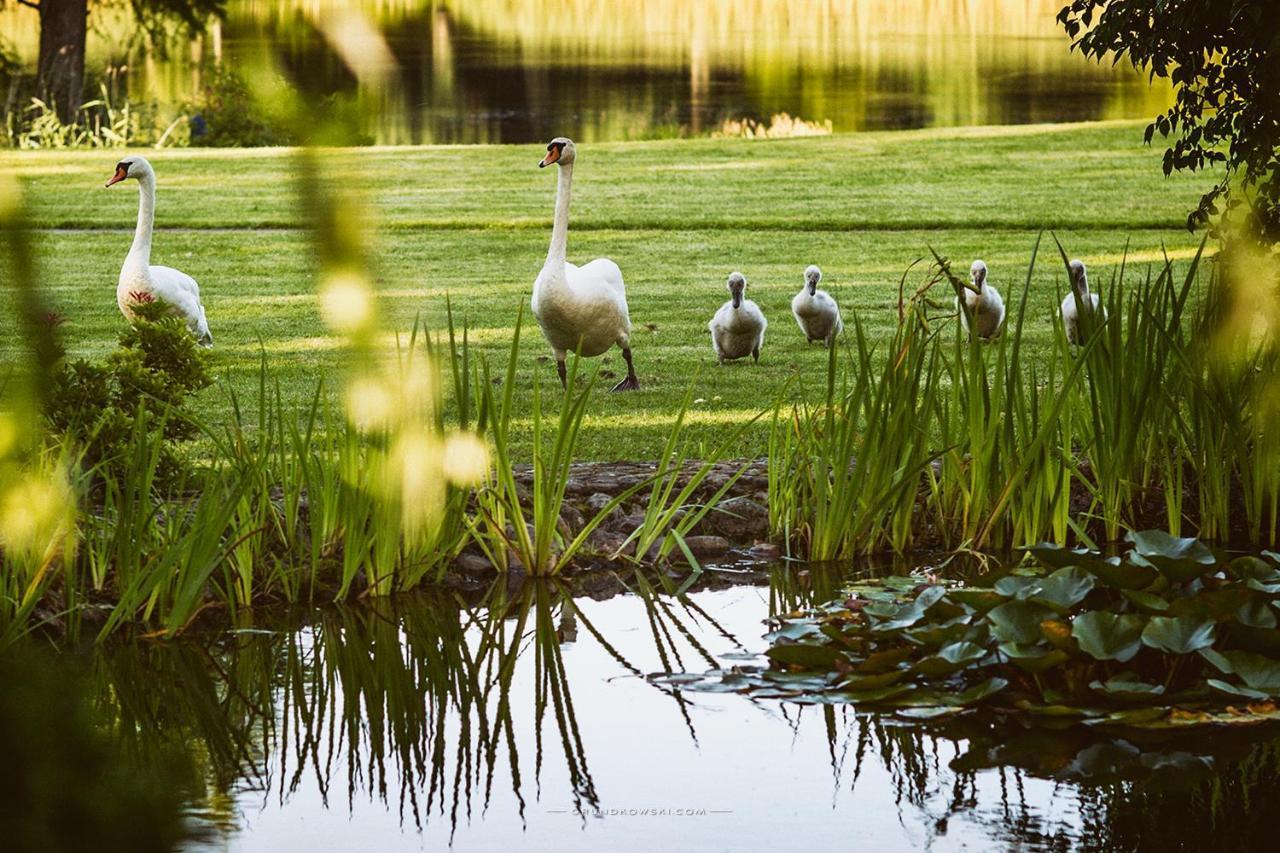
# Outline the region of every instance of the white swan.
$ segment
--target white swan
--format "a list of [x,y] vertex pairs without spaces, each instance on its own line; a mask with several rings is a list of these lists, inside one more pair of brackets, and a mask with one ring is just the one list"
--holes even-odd
[[802,289],[792,300],[792,310],[799,326],[806,336],[808,342],[823,341],[825,346],[830,347],[843,328],[843,323],[837,303],[826,291],[818,290],[817,286],[822,276],[821,270],[815,265],[810,265],[805,271],[805,284]]
[[579,352],[584,356],[598,356],[616,345],[620,347],[627,366],[627,376],[611,390],[618,391],[639,389],[639,383],[634,369],[629,339],[631,327],[623,280],[619,268],[612,260],[601,258],[579,267],[565,261],[573,163],[577,157],[574,143],[566,137],[557,137],[547,145],[547,155],[539,162],[539,168],[558,163],[559,169],[553,231],[546,261],[534,284],[531,306],[545,337],[554,350],[560,381],[567,386],[565,360],[568,352]]
[[1081,307],[1088,303],[1091,322],[1086,324],[1086,329],[1091,329],[1106,319],[1106,309],[1100,308],[1098,294],[1090,292],[1085,264],[1080,260],[1072,260],[1069,265],[1071,291],[1064,299],[1061,305],[1061,314],[1068,341],[1072,344],[1079,344],[1083,340],[1080,329]]
[[756,302],[744,298],[746,283],[745,277],[739,272],[734,272],[728,277],[727,286],[732,298],[722,305],[709,323],[713,346],[720,365],[729,360],[743,358],[749,355],[757,362],[763,345],[767,321]]
[[959,295],[955,301],[956,307],[962,327],[967,334],[970,330],[969,316],[972,315],[978,338],[991,339],[999,334],[1005,319],[1005,307],[1001,296],[995,288],[987,283],[988,269],[984,261],[976,259],[972,264],[970,273],[972,287],[963,290],[964,300],[967,310],[962,309]]
[[140,198],[138,218],[133,244],[124,262],[118,279],[117,296],[118,306],[126,319],[133,320],[132,306],[140,302],[160,301],[170,306],[175,314],[183,318],[202,346],[211,347],[213,343],[196,281],[188,275],[170,267],[150,265],[150,260],[155,208],[155,173],[148,161],[141,156],[131,155],[118,162],[113,176],[106,184],[107,188],[126,179],[136,179],[139,184]]

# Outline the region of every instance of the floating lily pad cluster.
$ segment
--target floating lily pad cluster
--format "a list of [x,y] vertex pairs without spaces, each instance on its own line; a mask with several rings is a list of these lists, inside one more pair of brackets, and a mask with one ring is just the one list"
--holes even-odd
[[984,588],[890,577],[852,590],[848,599],[783,618],[768,636],[770,666],[667,677],[666,682],[687,689],[740,690],[760,696],[873,705],[917,717],[946,716],[980,704],[1036,714],[1084,718],[1093,722],[1156,726],[1222,722],[1250,722],[1278,716],[1272,700],[1280,696],[1280,554],[1229,558],[1196,540],[1152,531],[1129,534],[1130,549],[1119,557],[1043,544],[1029,549],[1033,559]]

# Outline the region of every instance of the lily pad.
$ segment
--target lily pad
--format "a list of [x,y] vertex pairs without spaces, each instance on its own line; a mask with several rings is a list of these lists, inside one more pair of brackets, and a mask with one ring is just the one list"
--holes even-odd
[[873,631],[880,633],[896,631],[913,626],[923,619],[926,610],[917,603],[913,603],[900,606],[884,620],[875,623],[872,627]]
[[1262,701],[1270,698],[1268,693],[1234,685],[1218,679],[1207,679],[1206,684],[1215,691],[1231,697],[1241,698],[1253,701]]
[[936,625],[924,625],[920,627],[905,630],[902,635],[910,641],[926,647],[936,647],[958,639],[969,627],[972,617],[967,614],[963,614]]
[[1016,598],[1023,601],[1041,587],[1043,577],[1012,574],[998,580],[994,585],[995,592],[1008,598]]
[[1085,549],[1066,549],[1059,546],[1043,543],[1028,549],[1042,563],[1055,568],[1078,567],[1097,577],[1107,585],[1120,589],[1145,589],[1159,576],[1154,568],[1124,562],[1118,557],[1104,558]]
[[1255,599],[1246,603],[1236,612],[1235,619],[1243,625],[1254,628],[1263,629],[1274,629],[1277,625],[1277,620],[1274,609],[1262,600]]
[[1171,654],[1182,655],[1212,646],[1215,639],[1215,623],[1210,619],[1193,616],[1182,616],[1174,617],[1152,616],[1142,630],[1141,639],[1145,645]]
[[1072,633],[1083,651],[1098,660],[1114,660],[1126,662],[1134,657],[1142,646],[1141,636],[1144,626],[1142,617],[1130,614],[1121,615],[1102,611],[1091,611],[1079,615],[1073,620]]
[[1140,611],[1151,614],[1161,614],[1167,612],[1170,606],[1168,601],[1156,594],[1141,591],[1125,589],[1121,594]]
[[1037,590],[1030,594],[1031,601],[1050,607],[1060,612],[1066,612],[1084,599],[1095,585],[1095,577],[1079,567],[1065,567],[1054,572],[1042,580]]
[[1097,680],[1090,683],[1090,689],[1112,698],[1128,701],[1149,701],[1164,694],[1165,690],[1164,685],[1145,683],[1133,677],[1116,676],[1104,682]]
[[1200,653],[1203,658],[1222,672],[1236,675],[1251,689],[1264,692],[1269,696],[1280,695],[1280,661],[1261,655],[1243,651],[1220,652],[1212,649],[1203,649]]
[[950,590],[947,597],[952,601],[970,608],[979,613],[985,613],[1006,601],[1005,597],[989,589],[968,588]]
[[962,705],[973,705],[1003,690],[1009,684],[1005,678],[992,677],[954,696],[951,701],[955,704]]
[[870,675],[852,674],[838,684],[842,689],[860,691],[878,689],[895,684],[908,674],[908,670],[901,669]]
[[1053,611],[1040,605],[1013,600],[992,609],[987,615],[991,628],[991,633],[998,641],[1027,644],[1033,643],[1041,639],[1040,623],[1054,616]]
[[1010,662],[1022,669],[1033,674],[1038,674],[1061,664],[1069,659],[1069,655],[1063,651],[1038,645],[1028,645],[1013,643],[1004,643],[999,646],[999,650],[1009,658]]
[[777,662],[812,669],[834,669],[838,662],[847,663],[849,657],[843,652],[830,646],[799,643],[788,643],[773,646],[766,651],[768,657]]
[[1254,579],[1266,583],[1280,581],[1280,567],[1266,560],[1253,556],[1243,556],[1232,560],[1229,566],[1231,574],[1242,580]]
[[1205,544],[1194,538],[1180,538],[1159,530],[1131,531],[1125,538],[1134,545],[1134,551],[1173,582],[1184,583],[1211,571],[1217,564],[1217,559]]

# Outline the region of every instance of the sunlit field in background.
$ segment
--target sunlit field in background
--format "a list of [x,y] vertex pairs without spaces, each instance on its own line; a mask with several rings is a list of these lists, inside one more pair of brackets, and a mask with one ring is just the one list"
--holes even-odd
[[[690,433],[710,442],[725,428],[766,408],[780,393],[794,398],[822,388],[827,361],[819,345],[806,346],[788,308],[809,262],[824,268],[824,286],[878,338],[897,325],[898,286],[911,263],[937,249],[965,273],[973,257],[984,258],[1014,317],[1037,235],[1050,228],[1071,254],[1087,260],[1095,286],[1105,293],[1127,252],[1131,267],[1189,256],[1199,241],[1181,226],[1199,184],[1187,177],[1160,178],[1156,153],[1142,145],[1140,126],[1120,124],[873,133],[780,141],[719,140],[583,145],[579,162],[568,257],[579,264],[602,254],[617,260],[626,279],[641,392],[596,397],[580,444],[584,459],[653,458],[688,387],[695,389]],[[445,329],[447,299],[480,351],[502,358],[522,304],[526,308],[518,391],[557,384],[549,350],[527,311],[528,293],[546,254],[555,178],[535,167],[543,147],[473,147],[335,150],[321,154],[325,178],[366,196],[368,216],[358,224],[376,234],[370,251],[390,329],[407,339],[416,319],[436,332]],[[278,150],[162,151],[155,154],[159,193],[154,259],[189,271],[200,283],[214,335],[213,371],[242,391],[255,386],[262,351],[290,401],[304,407],[322,378],[335,390],[345,351],[319,319],[308,239],[298,218],[287,152]],[[74,355],[101,355],[110,349],[123,322],[115,306],[115,278],[130,241],[137,200],[132,188],[101,188],[115,163],[111,153],[0,154],[0,164],[27,179],[44,278],[67,321],[63,332]],[[716,365],[705,324],[726,296],[725,278],[740,269],[770,322],[761,364]],[[1047,233],[1030,290],[1027,339],[1034,357],[1047,358],[1065,282],[1061,260]],[[742,440],[741,456],[762,455],[768,426],[763,422]],[[216,423],[227,416],[212,389],[200,414]],[[608,381],[623,372],[617,351],[598,359]],[[923,264],[906,277],[909,287],[919,285]]]

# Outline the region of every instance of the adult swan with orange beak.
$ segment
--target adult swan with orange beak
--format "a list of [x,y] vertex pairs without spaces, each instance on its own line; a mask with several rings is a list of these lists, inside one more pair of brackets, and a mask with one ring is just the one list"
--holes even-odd
[[540,168],[555,164],[559,167],[553,231],[546,261],[534,284],[531,307],[545,337],[553,349],[560,381],[567,387],[565,359],[569,351],[590,357],[601,355],[615,345],[621,348],[628,374],[612,391],[638,390],[640,386],[634,368],[630,343],[631,325],[622,274],[616,263],[606,258],[595,259],[581,267],[566,262],[567,234],[572,175],[576,154],[574,143],[569,138],[557,137],[548,144],[546,155],[539,164]]

